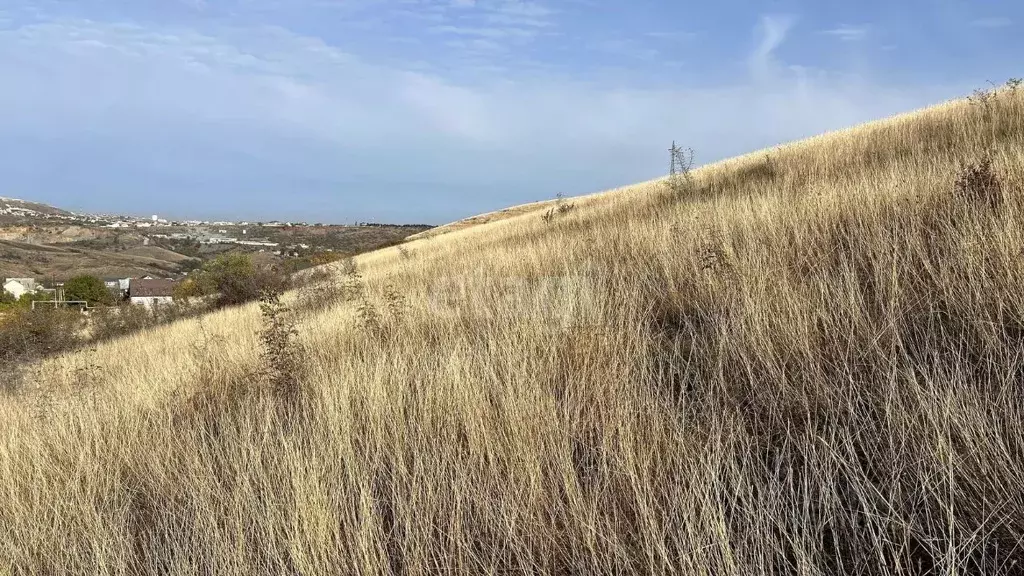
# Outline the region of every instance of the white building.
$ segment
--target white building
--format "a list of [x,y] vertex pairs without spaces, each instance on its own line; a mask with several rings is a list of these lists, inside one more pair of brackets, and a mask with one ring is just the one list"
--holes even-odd
[[3,290],[16,298],[18,298],[27,293],[34,293],[37,288],[36,281],[32,278],[6,278],[3,285]]
[[173,280],[159,279],[131,279],[129,283],[128,296],[132,304],[139,304],[149,308],[155,305],[168,304],[173,303],[173,297],[174,289],[177,283]]
[[118,298],[123,299],[128,292],[130,285],[130,278],[108,278],[103,280],[107,288]]

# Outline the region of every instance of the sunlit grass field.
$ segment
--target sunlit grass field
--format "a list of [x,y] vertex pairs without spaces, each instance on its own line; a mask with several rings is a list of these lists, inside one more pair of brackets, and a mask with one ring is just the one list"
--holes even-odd
[[333,277],[282,299],[297,332],[286,350],[268,351],[260,332],[270,325],[256,304],[182,321],[44,362],[21,388],[0,399],[0,574],[993,574],[1024,574],[1024,90],[1005,90],[982,102],[958,101],[697,169],[682,192],[659,180],[573,201],[573,208],[546,220],[542,208],[372,253],[331,269]]

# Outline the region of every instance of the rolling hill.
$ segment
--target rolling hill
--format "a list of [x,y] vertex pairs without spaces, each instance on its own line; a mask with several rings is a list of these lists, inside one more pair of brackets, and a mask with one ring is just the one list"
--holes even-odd
[[568,201],[575,207],[542,219],[543,205],[510,210],[355,258],[355,266],[328,266],[335,279],[285,296],[285,310],[251,305],[178,322],[34,365],[30,385],[0,398],[0,484],[8,489],[0,508],[0,567],[24,573],[693,574],[1017,574],[1024,562],[1024,238],[1024,91],[1004,90],[985,102],[958,101],[699,168],[682,191],[657,181]]
[[[143,235],[104,228],[97,223],[95,217],[79,214],[41,203],[9,198],[0,198],[0,277],[33,277],[43,279],[65,279],[76,274],[88,274],[103,277],[124,277],[148,275],[170,276],[179,273],[181,263],[189,258],[185,255],[148,246]],[[98,249],[92,246],[107,243],[116,239],[120,249]]]
[[49,217],[72,217],[76,215],[71,212],[45,204],[0,196],[0,217],[5,215],[10,216]]
[[94,250],[70,246],[38,244],[0,240],[0,277],[11,277],[62,278],[74,274],[88,274],[103,278],[111,277],[118,278],[142,276],[149,274],[164,276],[176,274],[180,263],[189,257],[171,251],[157,248],[140,248],[117,252]]
[[[409,236],[430,229],[425,225],[384,225],[360,226],[295,224],[274,226],[168,222],[154,224],[134,217],[77,214],[39,203],[3,198],[0,202],[0,277],[30,277],[62,280],[82,273],[106,277],[130,277],[150,275],[172,277],[194,267],[196,260],[202,261],[227,251],[245,251],[268,263],[291,260],[301,266],[303,257],[331,252],[333,256],[348,256],[400,243]],[[220,236],[229,240],[223,243],[199,242]],[[246,245],[243,241],[255,241],[262,245]]]

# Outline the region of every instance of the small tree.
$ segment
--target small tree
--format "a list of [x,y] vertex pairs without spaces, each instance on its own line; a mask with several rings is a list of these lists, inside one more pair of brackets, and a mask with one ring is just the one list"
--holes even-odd
[[50,301],[54,298],[49,294],[45,292],[26,292],[18,298],[15,304],[18,307],[26,309],[31,308],[33,302],[41,302]]
[[176,294],[180,299],[195,296],[218,294],[217,305],[222,306],[235,305],[257,300],[266,292],[281,293],[287,288],[289,281],[287,274],[276,268],[256,266],[247,254],[239,253],[227,253],[207,262],[201,270],[191,275],[187,286],[183,286]]
[[196,274],[195,277],[189,277],[177,283],[174,288],[173,293],[174,300],[179,301],[188,301],[189,299],[205,295],[199,279],[200,274]]
[[189,273],[193,271],[201,268],[202,264],[202,260],[197,258],[189,258],[179,263],[179,271],[185,273]]
[[107,288],[103,281],[94,276],[88,275],[79,275],[67,281],[64,285],[65,298],[70,301],[74,300],[85,301],[91,306],[99,304],[102,305],[110,305],[114,303],[113,295]]
[[18,305],[18,299],[11,294],[0,288],[0,312],[7,310],[15,309]]

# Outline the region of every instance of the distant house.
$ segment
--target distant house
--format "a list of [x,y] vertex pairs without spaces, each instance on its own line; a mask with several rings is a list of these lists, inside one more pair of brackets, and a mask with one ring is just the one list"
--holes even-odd
[[3,286],[3,290],[17,298],[18,298],[27,293],[33,293],[37,290],[38,286],[33,278],[5,278]]
[[107,288],[116,298],[121,299],[125,298],[130,286],[130,279],[126,278],[105,278],[104,282]]
[[155,304],[165,304],[173,301],[173,297],[174,289],[177,283],[173,280],[159,279],[131,279],[129,283],[128,296],[132,304],[140,304],[150,308]]

